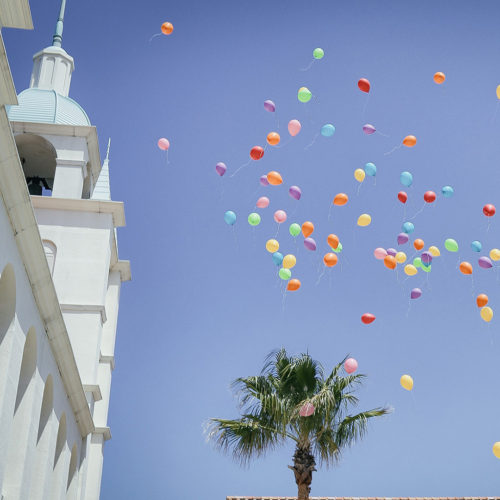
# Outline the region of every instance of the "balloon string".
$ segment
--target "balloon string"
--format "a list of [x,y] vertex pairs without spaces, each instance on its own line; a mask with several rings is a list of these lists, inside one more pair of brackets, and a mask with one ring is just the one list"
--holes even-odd
[[280,145],[276,145],[275,148],[278,149],[279,149],[286,146],[292,139],[291,136],[287,141]]
[[329,208],[328,217],[328,221],[330,221],[331,217],[332,204],[330,204]]
[[391,150],[388,152],[384,153],[384,155],[388,155],[393,153],[395,151],[401,147],[401,143],[400,145],[396,146]]
[[389,138],[390,136],[386,134],[382,133],[377,130],[376,129],[376,133],[384,137]]
[[500,101],[497,101],[497,103],[494,114],[491,120],[491,122],[494,122],[497,115],[498,110],[500,103]]
[[251,158],[248,162],[240,166],[230,177],[231,178],[235,176],[241,169],[247,166],[251,163],[252,159]]
[[150,38],[149,43],[151,43],[151,42],[154,38],[158,36],[162,36],[162,33],[159,33],[155,34]]
[[358,197],[360,192],[361,186],[362,184],[360,182],[357,190],[357,195]]
[[422,213],[425,208],[426,204],[425,201],[424,203],[420,210],[419,210],[410,218],[409,219],[409,220],[413,220],[416,217],[421,213]]
[[168,149],[166,152],[167,165],[170,163],[168,157]]
[[362,117],[364,120],[368,103],[370,98],[370,94],[368,92],[368,95],[365,101],[365,102],[362,113]]
[[324,276],[326,271],[326,267],[324,267],[322,273],[320,274],[316,283],[316,286],[318,286],[323,276]]
[[319,133],[317,133],[314,138],[312,142],[303,149],[306,150],[310,148],[316,141],[319,135]]
[[314,58],[306,68],[301,68],[300,71],[307,71],[311,68],[315,61],[315,60]]

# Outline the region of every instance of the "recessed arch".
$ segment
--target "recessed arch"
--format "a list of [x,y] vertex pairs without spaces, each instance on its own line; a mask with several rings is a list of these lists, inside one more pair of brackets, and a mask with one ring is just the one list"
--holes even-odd
[[54,457],[53,468],[55,469],[65,445],[66,439],[67,428],[66,423],[66,416],[64,411],[59,421],[59,426],[57,435],[55,453]]
[[0,346],[6,334],[13,322],[15,317],[16,305],[16,283],[14,270],[12,265],[9,262],[3,269],[0,276]]
[[37,442],[38,443],[46,427],[53,409],[53,377],[49,374],[46,380],[42,399],[42,403],[40,412],[38,429]]
[[70,462],[69,467],[67,485],[68,496],[74,488],[73,484],[76,484],[76,474],[78,463],[78,456],[76,443],[72,446]]
[[37,348],[36,333],[34,327],[31,327],[27,333],[24,347],[18,384],[14,414],[16,413],[23,398],[35,374],[37,362]]
[[54,268],[57,251],[57,247],[56,246],[52,241],[48,240],[42,240],[43,245],[48,264],[51,275],[53,275]]

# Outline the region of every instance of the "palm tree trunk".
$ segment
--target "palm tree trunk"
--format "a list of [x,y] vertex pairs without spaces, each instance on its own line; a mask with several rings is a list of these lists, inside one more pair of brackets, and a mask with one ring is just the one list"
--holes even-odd
[[309,496],[311,488],[310,486],[312,481],[312,472],[315,471],[315,460],[312,454],[310,444],[303,446],[297,445],[293,458],[294,462],[294,465],[289,467],[294,473],[296,482],[298,489],[298,495],[297,500],[309,500]]

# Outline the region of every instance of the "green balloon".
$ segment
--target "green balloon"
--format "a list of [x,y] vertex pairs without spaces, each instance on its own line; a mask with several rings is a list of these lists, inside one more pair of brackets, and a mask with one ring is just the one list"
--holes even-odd
[[279,275],[282,280],[288,280],[290,279],[292,274],[290,269],[286,268],[281,268],[279,271]]
[[458,244],[455,240],[450,238],[451,239],[446,239],[445,243],[445,247],[448,251],[453,252],[457,252],[459,248]]
[[296,223],[292,223],[289,228],[289,231],[291,235],[295,237],[299,235],[301,231],[301,229],[300,225]]
[[421,269],[426,272],[428,273],[431,272],[431,265],[427,266],[426,266],[422,264]]
[[323,49],[319,48],[315,48],[313,52],[313,57],[316,59],[321,59],[324,57],[324,53]]
[[308,89],[305,87],[301,87],[298,92],[298,100],[301,102],[306,103],[311,100],[312,94],[309,89]]
[[336,249],[332,248],[332,251],[336,253],[340,253],[341,252],[343,248],[341,243],[339,241],[339,243]]
[[261,218],[259,214],[257,213],[250,213],[248,217],[248,221],[250,225],[255,226],[259,225],[261,221]]
[[413,261],[413,265],[417,268],[422,268],[422,261],[420,257],[415,257]]

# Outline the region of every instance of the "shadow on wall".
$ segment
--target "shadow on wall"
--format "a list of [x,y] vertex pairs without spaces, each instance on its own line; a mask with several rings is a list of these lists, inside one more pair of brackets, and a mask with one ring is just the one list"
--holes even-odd
[[16,308],[16,286],[14,270],[11,264],[7,264],[2,271],[0,278],[0,346],[2,343],[6,334],[14,320]]

